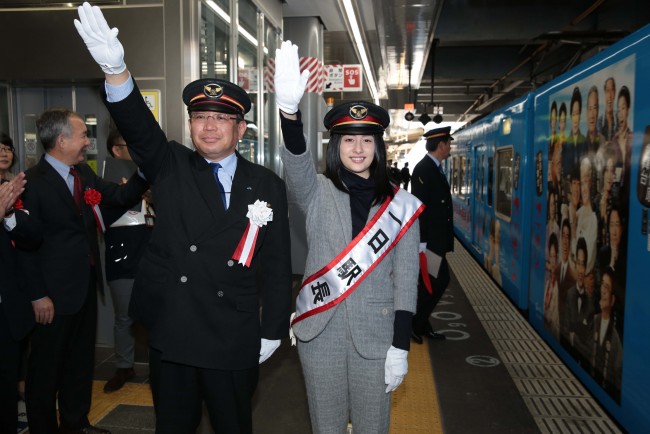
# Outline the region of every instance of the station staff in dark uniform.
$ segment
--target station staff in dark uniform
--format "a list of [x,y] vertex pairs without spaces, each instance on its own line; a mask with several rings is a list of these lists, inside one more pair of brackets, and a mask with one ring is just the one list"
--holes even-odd
[[411,192],[426,205],[424,212],[419,216],[421,251],[428,250],[440,258],[438,273],[428,269],[432,291],[430,295],[421,275],[418,284],[418,297],[416,313],[413,318],[413,329],[412,337],[415,342],[422,343],[422,334],[434,339],[445,339],[445,336],[432,330],[429,320],[429,316],[442,296],[450,280],[449,268],[445,256],[447,252],[453,251],[454,240],[453,235],[453,211],[451,198],[450,187],[440,164],[449,156],[452,138],[450,132],[450,127],[432,129],[425,134],[427,155],[415,166],[411,179]]
[[[140,263],[133,290],[130,313],[149,330],[151,350],[150,366],[156,414],[156,433],[194,433],[201,419],[201,403],[205,401],[215,433],[252,433],[252,397],[258,382],[258,365],[271,355],[288,334],[291,300],[291,269],[287,198],[284,182],[270,170],[245,160],[234,149],[247,128],[243,116],[251,109],[251,101],[243,89],[227,81],[215,79],[198,80],[186,86],[182,95],[190,116],[188,124],[195,151],[167,139],[144,101],[123,60],[123,48],[117,37],[117,29],[110,30],[100,9],[85,3],[79,8],[80,21],[74,22],[91,54],[106,74],[104,99],[112,117],[127,143],[131,156],[152,185],[153,200],[156,205],[156,222],[149,245]],[[252,249],[242,246],[246,231],[259,230]],[[260,320],[259,291],[261,291],[262,314]]]

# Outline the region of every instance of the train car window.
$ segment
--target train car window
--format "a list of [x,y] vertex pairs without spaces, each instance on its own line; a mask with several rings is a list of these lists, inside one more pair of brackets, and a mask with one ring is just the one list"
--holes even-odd
[[452,190],[452,194],[458,195],[459,191],[459,187],[458,178],[459,176],[458,157],[454,157],[452,161],[452,181],[451,186]]
[[466,179],[466,194],[471,194],[471,178],[472,180],[471,171],[471,158],[467,157],[469,158],[466,158],[466,167],[465,171]]
[[459,195],[463,197],[466,193],[465,183],[466,173],[465,171],[466,157],[459,157]]
[[493,206],[493,190],[494,168],[494,161],[493,157],[488,157],[488,167],[487,190],[487,196],[488,206],[491,207]]
[[510,219],[512,208],[513,174],[513,150],[512,145],[508,147],[498,149],[496,154],[497,162],[497,177],[496,181],[497,185],[496,204],[496,213],[501,217]]

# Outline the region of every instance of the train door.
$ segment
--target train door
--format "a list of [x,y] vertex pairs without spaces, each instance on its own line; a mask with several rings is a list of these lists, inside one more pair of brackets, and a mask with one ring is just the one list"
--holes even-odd
[[482,255],[482,246],[484,223],[483,225],[484,215],[484,197],[485,175],[485,166],[484,168],[485,157],[484,146],[478,145],[473,145],[471,151],[473,166],[473,172],[471,178],[473,192],[470,196],[471,204],[470,202],[472,221],[471,242],[478,253]]
[[[13,127],[11,132],[18,158],[15,170],[25,170],[35,165],[40,159],[43,154],[43,149],[37,138],[36,129],[36,121],[42,112],[51,107],[63,107],[71,109],[81,115],[86,122],[91,143],[87,153],[86,159],[89,165],[100,175],[107,152],[105,144],[110,122],[110,117],[99,96],[99,86],[91,86],[82,87],[70,86],[17,87],[10,91],[14,96],[13,113]],[[104,299],[100,299],[98,306],[98,318],[97,343],[101,345],[113,345],[113,310],[110,291],[106,290]],[[104,248],[100,244],[100,251],[103,256]]]

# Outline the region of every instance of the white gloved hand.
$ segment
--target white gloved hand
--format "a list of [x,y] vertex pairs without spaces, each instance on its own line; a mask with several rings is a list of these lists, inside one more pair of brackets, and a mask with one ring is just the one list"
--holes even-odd
[[106,74],[119,74],[127,68],[124,62],[124,50],[122,45],[117,38],[119,31],[117,28],[110,29],[99,7],[95,6],[91,6],[88,2],[84,2],[83,5],[78,7],[78,11],[80,20],[74,20],[74,24],[92,56]]
[[425,252],[427,248],[427,243],[425,242],[423,243],[419,243],[419,253]]
[[262,338],[261,341],[261,345],[259,363],[260,364],[267,360],[277,349],[280,345],[281,341],[279,340],[269,340]]
[[391,345],[387,353],[385,365],[385,384],[387,384],[386,393],[393,392],[402,382],[408,370],[408,360],[407,362],[408,351],[396,348]]
[[301,74],[299,64],[298,47],[289,41],[284,41],[279,49],[276,49],[274,83],[276,98],[276,102],[280,110],[288,114],[295,114],[298,110],[298,105],[304,93],[310,74],[310,70],[304,70]]

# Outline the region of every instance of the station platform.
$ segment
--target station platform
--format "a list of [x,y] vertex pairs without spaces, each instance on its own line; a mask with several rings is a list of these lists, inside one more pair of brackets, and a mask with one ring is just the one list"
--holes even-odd
[[[572,433],[618,433],[622,432],[561,361],[543,341],[460,243],[456,242],[455,251],[447,256],[453,276],[449,287],[430,319],[433,329],[445,335],[447,340],[427,340],[421,345],[412,342],[409,357],[409,371],[404,382],[392,396],[391,434],[450,434],[479,433],[483,434]],[[284,341],[277,352],[260,367],[260,380],[254,400],[254,432],[264,434],[311,434],[304,383],[296,349]],[[103,392],[103,384],[115,372],[112,348],[98,347],[96,353],[97,362],[90,422],[117,434],[138,434],[153,433],[155,424],[145,353],[141,348],[136,355],[136,378],[118,391],[108,394]],[[204,418],[197,434],[212,433],[208,421]],[[347,432],[354,433],[353,425]]]

